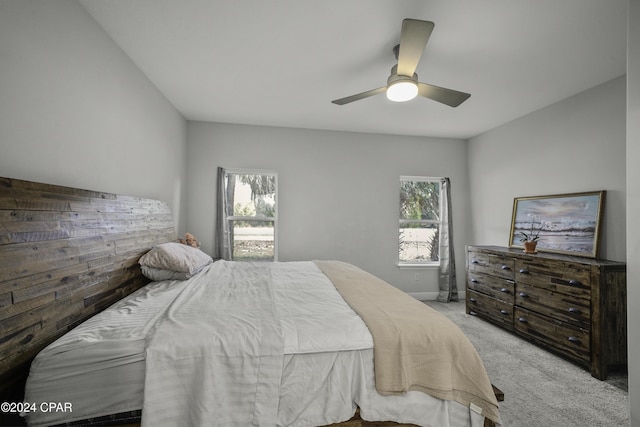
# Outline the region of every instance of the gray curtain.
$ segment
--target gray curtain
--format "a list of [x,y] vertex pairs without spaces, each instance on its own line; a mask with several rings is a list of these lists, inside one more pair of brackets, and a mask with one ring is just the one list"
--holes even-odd
[[443,178],[441,182],[442,206],[442,218],[440,234],[440,248],[439,252],[440,258],[439,283],[439,292],[438,301],[445,302],[458,301],[458,293],[456,279],[456,272],[453,239],[451,203],[451,195],[450,182],[449,178]]
[[214,258],[218,258],[226,260],[232,260],[231,247],[231,232],[227,218],[228,214],[227,197],[227,190],[225,184],[226,172],[224,168],[218,166],[217,177],[217,199],[216,214],[216,241],[214,253]]

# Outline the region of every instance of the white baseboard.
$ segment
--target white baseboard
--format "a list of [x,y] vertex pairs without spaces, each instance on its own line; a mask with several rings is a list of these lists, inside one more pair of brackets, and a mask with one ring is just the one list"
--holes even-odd
[[[409,295],[421,301],[432,301],[437,300],[439,293],[440,292],[408,292],[408,296]],[[458,299],[462,301],[465,299],[465,292],[460,292],[459,290],[458,295]]]

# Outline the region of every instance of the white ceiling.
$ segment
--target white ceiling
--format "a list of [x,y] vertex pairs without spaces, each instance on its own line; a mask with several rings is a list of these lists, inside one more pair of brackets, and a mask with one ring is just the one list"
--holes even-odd
[[[628,0],[184,0],[78,0],[91,15],[180,112],[190,120],[424,136],[468,138],[624,74],[626,69],[626,33]],[[399,41],[402,19],[407,18],[435,21],[435,27],[416,71],[420,81],[473,94],[470,99],[455,109],[421,97],[403,104],[389,102],[383,94],[342,106],[334,105],[329,101],[385,85],[395,58],[391,50]]]

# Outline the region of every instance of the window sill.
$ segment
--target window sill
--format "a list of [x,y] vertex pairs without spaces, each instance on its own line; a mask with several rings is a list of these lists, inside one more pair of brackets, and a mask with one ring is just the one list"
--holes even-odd
[[406,263],[400,262],[396,265],[401,269],[437,269],[441,266],[440,265],[439,263],[420,264],[422,263]]

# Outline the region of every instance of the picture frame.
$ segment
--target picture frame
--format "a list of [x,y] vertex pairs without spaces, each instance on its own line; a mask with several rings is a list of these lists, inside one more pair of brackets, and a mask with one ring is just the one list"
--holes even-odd
[[509,246],[524,248],[524,236],[537,241],[536,250],[559,253],[592,258],[598,258],[606,191],[598,191],[540,196],[514,198]]

